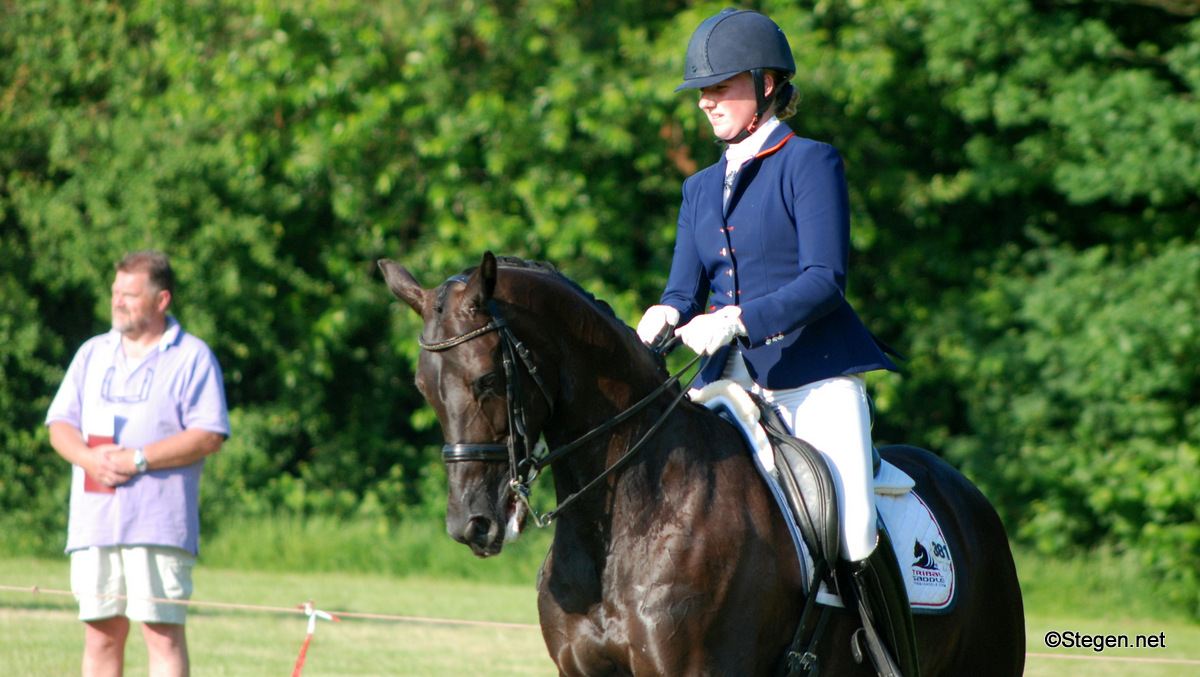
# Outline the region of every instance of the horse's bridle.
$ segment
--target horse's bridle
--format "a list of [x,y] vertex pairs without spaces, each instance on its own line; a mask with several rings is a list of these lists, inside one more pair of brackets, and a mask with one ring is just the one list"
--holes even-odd
[[[443,445],[442,455],[445,463],[473,461],[508,462],[511,474],[510,489],[517,499],[523,502],[539,527],[546,527],[575,499],[598,484],[628,462],[664,423],[667,417],[686,394],[687,388],[682,388],[667,408],[636,444],[611,466],[582,488],[562,501],[554,511],[539,516],[529,501],[530,487],[540,471],[558,459],[589,442],[635,415],[679,381],[682,375],[700,360],[700,354],[641,400],[608,421],[566,445],[539,455],[536,440],[540,435],[530,436],[522,395],[521,380],[517,371],[517,357],[522,362],[553,412],[554,402],[540,376],[528,350],[514,334],[494,302],[488,305],[493,319],[485,325],[441,341],[427,341],[422,334],[418,339],[421,348],[433,352],[443,352],[494,331],[499,334],[506,385],[507,409],[509,432],[506,443],[459,443]],[[523,458],[518,459],[517,438],[522,442]],[[704,369],[699,369],[693,379]]]
[[[490,309],[493,319],[486,325],[442,341],[430,342],[420,335],[418,342],[423,349],[433,352],[442,352],[495,331],[499,333],[502,352],[502,362],[506,381],[507,413],[510,433],[505,444],[458,443],[444,445],[443,450],[443,460],[447,463],[469,461],[508,461],[514,478],[522,477],[519,473],[525,467],[532,467],[536,470],[536,451],[528,435],[528,425],[521,395],[521,381],[516,372],[516,355],[523,361],[528,372],[552,409],[553,401],[540,377],[527,349],[514,335],[498,309],[493,304]],[[524,441],[524,459],[518,462],[516,446],[517,436]]]

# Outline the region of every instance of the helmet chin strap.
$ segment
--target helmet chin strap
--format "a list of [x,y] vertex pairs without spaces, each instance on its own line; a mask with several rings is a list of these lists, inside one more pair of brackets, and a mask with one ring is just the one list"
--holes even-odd
[[727,140],[718,140],[718,143],[736,144],[743,141],[754,133],[758,128],[759,123],[774,97],[768,99],[765,94],[765,87],[764,72],[762,68],[756,68],[750,71],[754,84],[757,105],[756,112],[750,123],[735,136]]

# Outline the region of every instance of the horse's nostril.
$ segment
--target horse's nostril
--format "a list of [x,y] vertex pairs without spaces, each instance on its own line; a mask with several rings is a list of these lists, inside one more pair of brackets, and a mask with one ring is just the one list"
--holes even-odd
[[476,515],[469,520],[466,530],[465,535],[467,542],[471,542],[486,543],[489,538],[489,534],[491,530],[491,520],[485,517]]

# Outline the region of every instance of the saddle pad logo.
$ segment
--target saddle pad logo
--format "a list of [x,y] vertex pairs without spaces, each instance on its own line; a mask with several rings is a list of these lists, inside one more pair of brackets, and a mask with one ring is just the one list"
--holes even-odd
[[909,493],[902,496],[876,496],[877,506],[889,531],[899,564],[906,583],[913,612],[936,613],[948,611],[953,605],[955,593],[954,563],[946,540],[931,511],[916,493]]
[[931,586],[942,587],[947,586],[947,581],[938,564],[938,560],[945,562],[949,561],[949,550],[946,544],[931,540],[928,547],[919,540],[915,540],[913,551],[914,560],[911,565],[912,582],[914,586],[923,587]]

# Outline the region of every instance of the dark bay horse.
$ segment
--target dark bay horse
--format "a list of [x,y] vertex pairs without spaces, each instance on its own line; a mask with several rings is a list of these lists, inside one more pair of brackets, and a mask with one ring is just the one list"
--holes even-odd
[[[390,290],[424,318],[416,383],[434,409],[443,429],[449,480],[447,531],[481,557],[496,556],[532,517],[525,497],[536,468],[551,466],[559,504],[555,536],[538,578],[540,622],[548,650],[562,675],[776,675],[799,621],[806,587],[787,526],[739,431],[709,410],[685,401],[673,408],[679,388],[665,387],[660,363],[613,311],[548,266],[494,257],[489,251],[479,266],[427,291],[399,263],[379,261]],[[931,453],[909,447],[881,449],[881,454],[916,480],[918,492],[939,519],[958,560],[958,600],[946,614],[914,616],[922,675],[1017,676],[1024,670],[1024,624],[1020,592],[1006,534],[993,508],[967,479]],[[859,617],[837,610],[817,650],[822,675],[873,675],[869,662],[855,663],[849,648]],[[541,454],[534,446],[540,435],[551,451]]]

